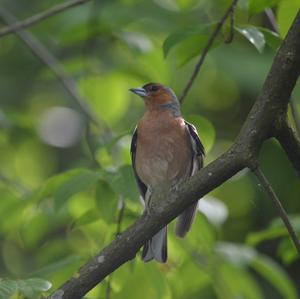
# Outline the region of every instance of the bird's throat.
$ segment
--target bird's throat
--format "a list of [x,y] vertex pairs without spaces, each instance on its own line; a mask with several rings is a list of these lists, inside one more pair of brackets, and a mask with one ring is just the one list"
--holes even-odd
[[181,112],[179,104],[175,102],[167,102],[167,103],[159,105],[158,109],[162,111],[169,110],[172,114],[173,116],[177,117],[181,116]]

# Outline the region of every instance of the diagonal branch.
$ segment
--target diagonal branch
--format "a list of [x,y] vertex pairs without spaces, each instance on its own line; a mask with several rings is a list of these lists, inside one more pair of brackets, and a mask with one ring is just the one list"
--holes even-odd
[[207,43],[207,44],[202,53],[199,60],[196,65],[190,79],[189,80],[185,88],[184,89],[182,94],[179,99],[179,100],[182,104],[184,100],[192,86],[196,78],[205,59],[208,53],[214,42],[221,30],[223,25],[228,17],[232,15],[235,9],[238,0],[233,0],[231,4],[221,19],[217,24],[215,29],[211,35]]
[[269,182],[263,173],[259,166],[257,168],[253,170],[254,173],[264,189],[269,196],[275,207],[278,213],[287,229],[290,236],[300,256],[300,242],[294,229],[289,219],[287,214],[282,205],[280,201]]
[[61,4],[59,4],[53,7],[48,10],[41,12],[22,21],[16,21],[8,26],[0,29],[0,37],[13,33],[21,29],[24,29],[43,21],[48,18],[65,11],[69,9],[86,3],[91,0],[72,0]]
[[127,261],[134,258],[141,246],[152,236],[194,202],[227,180],[239,171],[249,165],[252,161],[256,161],[256,157],[262,144],[269,136],[277,119],[285,115],[289,97],[294,87],[299,74],[300,66],[300,38],[300,13],[298,13],[296,19],[275,58],[270,71],[266,79],[260,94],[249,114],[240,133],[232,147],[220,157],[201,170],[186,182],[179,185],[177,190],[173,190],[167,194],[158,194],[154,193],[150,213],[144,213],[136,222],[80,269],[77,275],[71,278],[52,294],[48,298],[72,299],[81,298],[90,290],[107,276]]
[[[59,62],[50,52],[35,36],[28,32],[22,29],[17,29],[16,34],[31,50],[36,57],[50,68],[59,80],[65,89],[69,94],[72,101],[85,118],[86,120],[91,122],[100,127],[100,125],[94,114],[91,112],[85,103],[84,99],[80,96],[75,82],[72,78],[67,75]],[[5,9],[0,7],[0,16],[9,26],[15,22],[16,22],[16,18],[9,12]],[[108,127],[102,122],[102,126],[108,131]]]
[[[290,104],[292,115],[294,120],[297,133],[300,138],[300,118],[297,110],[297,106],[295,100],[296,99],[292,96],[291,95]],[[273,12],[271,8],[269,8],[265,10],[265,14],[266,14],[273,30],[277,33],[279,32],[278,30],[278,26]]]
[[275,136],[276,138],[279,142],[286,153],[292,165],[299,177],[300,177],[300,140],[297,135],[293,130],[288,124],[285,118],[279,125],[275,132]]

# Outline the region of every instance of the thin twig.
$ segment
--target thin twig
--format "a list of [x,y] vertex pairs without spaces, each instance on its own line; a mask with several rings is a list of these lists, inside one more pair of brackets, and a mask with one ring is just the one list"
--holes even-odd
[[[122,221],[124,216],[125,206],[125,202],[123,198],[121,197],[119,201],[119,211],[117,219],[117,227],[115,235],[116,238],[120,235],[121,231]],[[113,273],[112,273],[108,276],[107,280],[106,297],[106,299],[110,299],[111,289],[111,285],[112,277]]]
[[86,3],[91,0],[72,0],[61,4],[59,4],[45,11],[41,12],[22,21],[19,21],[1,29],[0,30],[0,37],[13,33],[20,29],[24,29],[34,25],[48,18],[65,11],[76,6],[81,5]]
[[272,201],[278,213],[287,229],[290,236],[300,256],[300,242],[294,229],[285,210],[284,209],[280,201],[269,182],[261,170],[260,167],[258,167],[253,171],[260,183],[267,193]]
[[[71,96],[72,103],[76,105],[79,110],[86,119],[88,121],[90,121],[99,127],[101,126],[99,122],[86,105],[85,102],[79,94],[77,88],[75,81],[70,77],[67,76],[59,62],[37,38],[30,33],[22,29],[20,29],[15,32],[25,44],[30,48],[34,55],[50,68],[62,84],[65,89]],[[13,24],[17,19],[9,12],[5,9],[0,7],[0,17],[9,25]],[[101,125],[108,131],[108,126],[102,122]]]
[[190,79],[187,84],[183,91],[183,92],[179,100],[182,103],[187,95],[194,82],[207,55],[214,42],[227,18],[233,13],[235,8],[238,1],[239,0],[233,0],[231,4],[221,19],[216,26],[215,30],[214,30],[209,39],[206,46],[203,51],[201,55],[199,60],[196,65]]
[[203,270],[204,269],[208,274],[209,272],[214,279],[214,287],[217,292],[222,292],[225,298],[234,298],[234,295],[228,286],[227,286],[225,281],[221,275],[220,276],[218,270],[222,261],[218,256],[211,254],[210,249],[206,246],[205,242],[202,242],[201,246],[205,247],[200,250],[193,249],[192,246],[185,241],[182,245],[184,249],[190,256],[198,267]]
[[230,29],[229,27],[229,32],[228,36],[225,36],[224,42],[228,44],[232,42],[234,37],[234,11],[232,10],[229,15],[229,23]]
[[[290,105],[293,118],[295,123],[295,127],[298,135],[300,138],[300,119],[299,114],[297,110],[297,106],[295,100],[296,99],[292,96],[291,95],[290,101]],[[265,13],[267,17],[274,32],[279,33],[278,27],[275,16],[272,9],[269,8],[265,10]]]

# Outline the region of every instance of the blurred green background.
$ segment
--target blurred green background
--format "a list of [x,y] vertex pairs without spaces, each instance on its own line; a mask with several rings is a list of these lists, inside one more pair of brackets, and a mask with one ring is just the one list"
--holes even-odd
[[[96,125],[87,120],[70,95],[50,69],[36,57],[26,45],[13,34],[0,38],[0,298],[36,298],[44,291],[52,291],[75,273],[82,264],[113,240],[118,229],[117,221],[121,205],[126,204],[121,226],[122,231],[137,219],[142,211],[132,173],[129,150],[132,131],[143,113],[143,102],[127,90],[151,82],[160,82],[171,87],[179,97],[190,76],[200,53],[216,23],[230,4],[228,0],[93,0],[48,19],[28,29],[58,60],[65,73],[76,82],[79,94],[101,124]],[[142,263],[139,257],[121,267],[112,276],[87,294],[85,298],[94,298],[231,299],[237,298],[254,299],[295,299],[299,297],[300,285],[300,260],[271,203],[250,172],[243,171],[202,199],[195,224],[185,240],[176,240],[170,228],[169,241],[169,260],[167,264]],[[205,164],[215,159],[232,144],[260,90],[275,53],[300,6],[300,0],[240,0],[236,11],[233,43],[225,43],[231,33],[228,21],[210,53],[182,108],[185,118],[196,125],[207,152]],[[264,145],[260,155],[261,166],[281,200],[300,234],[300,183],[278,143],[271,139]],[[63,2],[54,0],[44,1],[1,0],[1,7],[5,7],[20,20]],[[272,6],[279,28],[279,35],[272,33],[270,23],[263,11]],[[294,95],[300,112],[300,87],[298,83]]]

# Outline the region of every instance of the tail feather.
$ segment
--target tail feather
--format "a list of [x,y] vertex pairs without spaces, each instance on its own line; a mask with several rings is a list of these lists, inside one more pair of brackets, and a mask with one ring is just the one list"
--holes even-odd
[[144,245],[142,253],[142,259],[144,262],[148,262],[154,258],[156,260],[161,263],[165,263],[167,260],[167,226],[163,228],[156,234]]
[[193,204],[189,207],[181,214],[178,216],[177,221],[175,227],[175,234],[179,237],[183,238],[190,229],[192,224],[197,210],[198,202],[194,203],[196,204]]
[[150,240],[146,242],[143,247],[142,254],[142,260],[145,262],[151,261],[154,257],[152,250],[151,244],[151,240]]

